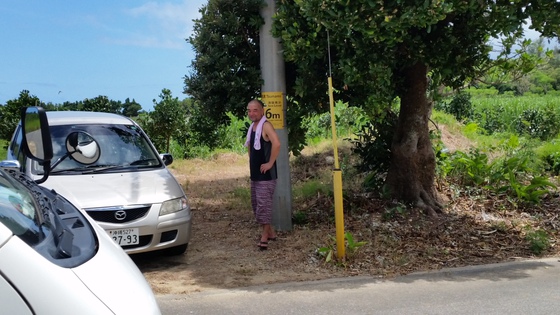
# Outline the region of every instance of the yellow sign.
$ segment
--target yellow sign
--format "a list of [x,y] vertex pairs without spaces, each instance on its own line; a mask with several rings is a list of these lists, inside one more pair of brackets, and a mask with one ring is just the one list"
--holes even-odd
[[282,92],[262,92],[262,101],[265,105],[265,115],[266,119],[272,123],[275,129],[284,129],[284,97]]

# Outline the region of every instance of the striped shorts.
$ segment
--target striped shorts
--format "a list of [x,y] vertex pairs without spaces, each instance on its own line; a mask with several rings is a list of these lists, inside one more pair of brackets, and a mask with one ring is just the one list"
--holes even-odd
[[251,203],[253,212],[257,223],[262,224],[272,224],[273,197],[277,180],[269,180],[267,181],[251,181]]

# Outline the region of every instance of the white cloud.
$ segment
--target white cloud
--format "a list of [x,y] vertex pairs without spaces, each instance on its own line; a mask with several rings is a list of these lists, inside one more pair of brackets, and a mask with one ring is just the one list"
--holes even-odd
[[[191,36],[194,24],[193,20],[200,18],[199,9],[204,5],[206,5],[208,0],[192,0],[157,2],[153,1],[147,2],[139,6],[125,9],[119,12],[118,16],[111,19],[105,16],[99,21],[99,17],[91,16],[85,17],[88,23],[96,28],[105,30],[101,40],[106,43],[125,46],[134,46],[151,48],[174,49],[186,49],[188,45],[185,40]],[[116,18],[119,23],[114,23]]]
[[189,37],[192,33],[194,23],[192,20],[200,17],[199,8],[206,4],[208,0],[185,0],[181,3],[161,2],[148,2],[138,7],[127,10],[126,13],[136,20],[136,22],[145,22],[145,28],[141,32],[137,32],[129,39],[121,42],[142,46],[146,46],[166,48],[185,48],[185,39]]

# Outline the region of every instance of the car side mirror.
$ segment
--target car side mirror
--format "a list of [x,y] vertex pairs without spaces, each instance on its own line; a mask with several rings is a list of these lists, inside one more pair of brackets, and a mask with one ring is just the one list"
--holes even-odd
[[25,107],[21,109],[22,135],[22,148],[25,155],[29,158],[36,161],[44,167],[44,174],[42,178],[36,181],[39,184],[45,181],[48,177],[50,170],[51,160],[53,156],[52,142],[47,118],[45,110],[41,107]]
[[85,132],[81,131],[77,131],[69,134],[66,140],[66,147],[68,154],[72,156],[73,159],[82,164],[88,165],[95,163],[99,159],[101,151],[99,145],[91,135]]
[[173,163],[173,158],[171,154],[169,153],[161,153],[163,154],[159,154],[161,159],[162,159],[165,165],[167,166]]

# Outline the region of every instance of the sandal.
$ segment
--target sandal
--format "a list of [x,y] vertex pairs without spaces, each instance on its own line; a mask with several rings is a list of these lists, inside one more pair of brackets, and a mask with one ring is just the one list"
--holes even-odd
[[268,248],[268,242],[266,241],[260,241],[258,245],[256,246],[258,246],[260,250],[267,250]]

